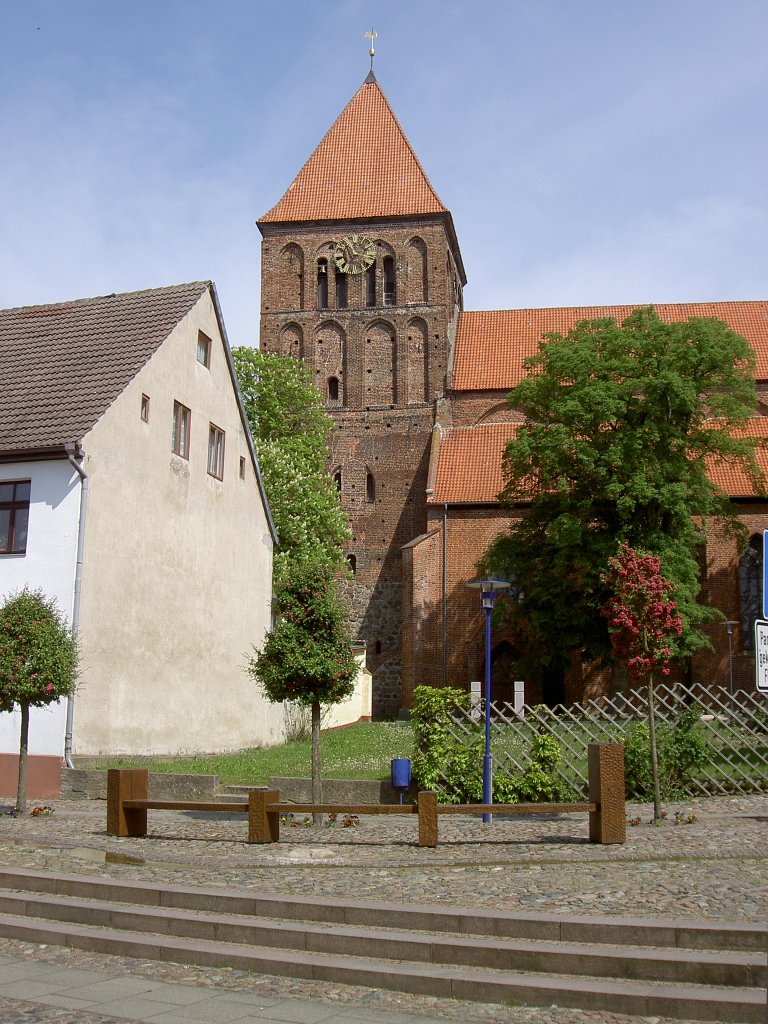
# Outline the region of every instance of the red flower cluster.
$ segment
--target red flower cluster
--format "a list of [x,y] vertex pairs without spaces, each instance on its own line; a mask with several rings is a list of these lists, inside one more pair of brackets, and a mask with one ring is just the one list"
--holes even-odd
[[669,662],[673,656],[672,640],[682,634],[682,620],[676,609],[676,603],[668,597],[674,589],[661,573],[660,561],[656,556],[640,554],[626,544],[622,544],[619,554],[609,560],[609,567],[602,579],[614,593],[600,612],[607,618],[614,656],[626,662],[629,674],[636,679],[645,677],[656,670],[665,676],[669,674]]

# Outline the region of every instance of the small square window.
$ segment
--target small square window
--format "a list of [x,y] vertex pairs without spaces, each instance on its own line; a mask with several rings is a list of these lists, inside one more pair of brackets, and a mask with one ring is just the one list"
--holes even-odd
[[210,338],[199,330],[197,344],[197,360],[206,367],[210,367],[210,358],[212,342]]
[[239,462],[239,473],[240,479],[245,479],[245,474],[246,462],[245,458],[241,456]]
[[0,554],[22,554],[26,553],[30,498],[30,480],[24,481],[0,482]]
[[225,435],[224,431],[210,423],[209,435],[208,454],[208,465],[207,469],[208,473],[218,479],[223,479],[224,465],[224,457]]
[[142,421],[147,422],[149,421],[149,415],[150,399],[146,394],[142,394],[141,400],[140,415]]
[[174,400],[173,419],[172,444],[172,451],[176,454],[186,459],[189,459],[189,445],[191,418],[191,413],[190,409],[178,402]]

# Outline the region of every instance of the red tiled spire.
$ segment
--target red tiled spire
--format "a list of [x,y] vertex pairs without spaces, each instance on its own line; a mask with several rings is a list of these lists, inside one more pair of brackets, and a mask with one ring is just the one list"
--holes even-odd
[[373,74],[369,75],[334,123],[279,202],[261,218],[261,223],[274,223],[325,220],[345,220],[448,213],[428,179]]

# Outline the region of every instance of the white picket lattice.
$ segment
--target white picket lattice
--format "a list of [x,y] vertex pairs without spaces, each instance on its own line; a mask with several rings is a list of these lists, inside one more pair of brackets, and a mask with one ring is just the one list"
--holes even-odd
[[[683,795],[749,794],[768,791],[768,696],[757,691],[732,694],[718,686],[657,684],[654,689],[656,719],[660,726],[673,725],[684,710],[695,706],[700,714],[700,729],[708,744],[710,759],[683,787]],[[517,776],[523,772],[530,758],[531,741],[538,733],[551,735],[559,741],[563,753],[558,774],[571,790],[585,798],[588,790],[587,771],[587,745],[594,742],[622,742],[625,732],[634,723],[647,720],[647,696],[645,688],[628,693],[567,706],[526,706],[518,713],[511,705],[491,703],[491,737],[494,772]],[[485,706],[481,703],[479,709],[452,714],[449,730],[458,743],[468,746],[479,743]]]

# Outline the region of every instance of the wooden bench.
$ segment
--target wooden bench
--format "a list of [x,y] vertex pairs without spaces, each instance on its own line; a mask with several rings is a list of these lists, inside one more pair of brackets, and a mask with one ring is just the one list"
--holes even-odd
[[626,834],[624,789],[623,745],[618,744],[590,744],[588,758],[590,802],[522,804],[480,804],[438,805],[436,793],[420,791],[416,805],[281,803],[279,790],[250,790],[247,803],[218,803],[191,801],[152,800],[148,798],[148,773],[146,769],[110,769],[108,773],[107,802],[107,834],[118,836],[144,836],[147,832],[147,811],[155,809],[240,813],[248,815],[248,842],[261,844],[279,841],[281,815],[300,813],[418,815],[419,846],[434,848],[438,842],[438,816],[444,814],[538,814],[585,812],[589,813],[589,838],[591,842],[606,844],[624,843]]

